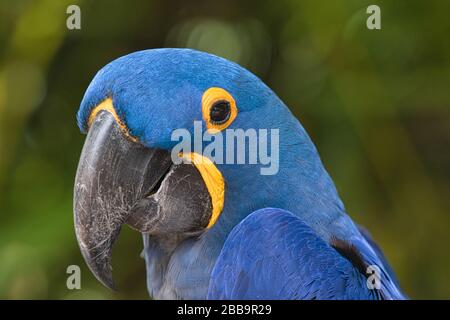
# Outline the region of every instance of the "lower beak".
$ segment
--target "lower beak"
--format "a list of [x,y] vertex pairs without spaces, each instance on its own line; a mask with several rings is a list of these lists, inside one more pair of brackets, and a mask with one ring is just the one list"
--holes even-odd
[[127,138],[122,132],[113,115],[106,111],[100,111],[92,123],[87,136],[80,159],[75,181],[74,196],[74,219],[76,235],[83,257],[96,278],[109,288],[114,288],[111,263],[112,248],[120,232],[122,225],[126,223],[133,228],[142,232],[157,235],[169,233],[184,234],[199,232],[205,228],[210,220],[212,211],[211,199],[206,186],[198,170],[191,164],[174,165],[168,151],[148,148]]

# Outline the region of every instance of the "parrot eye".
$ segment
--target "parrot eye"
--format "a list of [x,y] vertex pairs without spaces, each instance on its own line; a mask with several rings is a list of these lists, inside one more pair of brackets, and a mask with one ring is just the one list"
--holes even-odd
[[230,103],[227,101],[219,101],[215,103],[211,106],[210,113],[210,119],[213,124],[222,124],[226,122],[229,119],[231,111]]
[[202,109],[203,117],[206,123],[207,128],[210,133],[218,132],[228,127],[233,122],[237,115],[238,111],[235,101],[231,94],[224,89],[216,87],[212,87],[205,91],[202,97]]

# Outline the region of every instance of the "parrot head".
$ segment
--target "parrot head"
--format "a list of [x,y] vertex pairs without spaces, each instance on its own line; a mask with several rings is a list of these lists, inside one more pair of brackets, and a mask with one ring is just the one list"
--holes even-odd
[[[76,235],[83,255],[92,272],[105,285],[113,289],[111,260],[112,248],[124,224],[154,238],[170,239],[172,249],[187,239],[199,239],[210,233],[221,235],[210,239],[219,239],[215,245],[219,247],[232,228],[248,214],[259,208],[269,206],[290,209],[299,202],[305,207],[312,203],[342,207],[332,183],[321,164],[314,147],[304,129],[272,90],[253,74],[234,63],[213,55],[189,49],[151,49],[130,54],[113,61],[99,71],[87,89],[77,115],[78,127],[87,135],[77,170],[74,193],[74,215]],[[212,141],[224,146],[235,137],[222,134],[228,129],[255,130],[256,134],[265,135],[262,129],[277,129],[278,139],[269,141],[265,148],[279,153],[274,174],[262,174],[262,167],[267,169],[268,161],[249,164],[248,160],[255,151],[251,146],[244,151],[244,161],[238,164],[239,151],[236,145],[212,154],[222,153],[223,162],[213,160],[195,147],[200,143],[203,152]],[[180,137],[192,136],[184,146],[193,146],[190,151],[180,147]],[[197,135],[210,138],[196,143]]]

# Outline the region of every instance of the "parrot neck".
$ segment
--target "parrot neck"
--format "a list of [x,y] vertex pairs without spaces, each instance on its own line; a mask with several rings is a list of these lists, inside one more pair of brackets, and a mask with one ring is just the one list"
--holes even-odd
[[330,236],[328,226],[340,220],[344,220],[345,228],[342,228],[342,237],[351,228],[347,228],[347,224],[352,225],[351,221],[346,215],[344,206],[339,196],[331,178],[325,169],[316,148],[303,127],[285,106],[277,110],[278,117],[270,122],[270,128],[279,128],[279,171],[273,175],[261,175],[260,166],[224,166],[220,169],[224,174],[227,187],[226,194],[225,207],[221,217],[223,228],[228,232],[247,215],[258,209],[269,207],[274,207],[290,211],[312,226],[320,234],[326,239]]

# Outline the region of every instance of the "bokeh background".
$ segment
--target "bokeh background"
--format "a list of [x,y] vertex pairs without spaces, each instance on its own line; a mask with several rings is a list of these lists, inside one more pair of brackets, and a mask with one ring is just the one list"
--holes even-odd
[[[82,260],[74,235],[72,215],[72,195],[75,172],[84,137],[76,128],[75,114],[85,90],[96,71],[113,59],[136,50],[159,47],[190,47],[217,54],[239,63],[261,77],[286,103],[307,129],[318,148],[324,163],[334,180],[351,216],[370,230],[389,258],[406,293],[412,298],[433,299],[450,298],[450,34],[449,4],[445,1],[372,1],[358,0],[324,1],[309,0],[249,1],[150,1],[0,0],[0,299],[147,298],[144,262],[139,256],[142,247],[140,234],[125,229],[114,252],[114,273],[120,292],[114,293],[102,287],[92,276]],[[66,267],[73,264],[80,265],[82,272],[82,291],[66,289]],[[381,6],[382,30],[368,30],[366,9],[371,3]],[[72,3],[81,7],[81,30],[68,30],[66,9]]]

